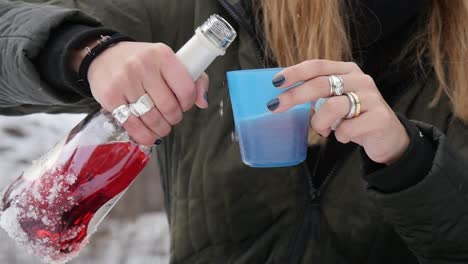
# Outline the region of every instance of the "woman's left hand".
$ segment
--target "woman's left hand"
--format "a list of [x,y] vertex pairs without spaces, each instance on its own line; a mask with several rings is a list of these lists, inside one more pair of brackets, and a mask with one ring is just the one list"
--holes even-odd
[[[335,130],[335,136],[339,142],[345,143],[354,142],[362,146],[370,159],[378,163],[390,164],[398,160],[408,147],[409,143],[409,136],[394,112],[382,97],[372,77],[364,73],[354,62],[340,62],[324,60],[310,60],[297,65],[286,68],[275,76],[272,83],[277,87],[282,88],[289,87],[299,82],[304,83],[283,93],[277,98],[268,103],[268,108],[273,112],[283,112],[294,106],[308,102],[314,102],[321,98],[329,97],[316,113],[311,117],[311,127],[318,133],[326,138],[331,132],[331,128],[339,119],[343,120]],[[351,102],[347,95],[330,97],[329,75],[338,75],[342,79],[345,92],[354,92],[359,99],[361,106],[360,116],[350,119],[344,119],[350,112]]]

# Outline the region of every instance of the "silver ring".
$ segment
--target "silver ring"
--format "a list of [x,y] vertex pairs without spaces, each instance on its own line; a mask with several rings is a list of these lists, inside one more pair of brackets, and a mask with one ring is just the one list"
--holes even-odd
[[336,75],[331,75],[327,78],[329,78],[330,88],[330,96],[339,96],[344,94],[344,83],[341,77]]
[[136,102],[129,105],[129,106],[131,113],[137,117],[139,117],[150,111],[154,106],[154,103],[148,94],[145,93],[144,95],[139,98]]
[[346,93],[346,94],[349,99],[351,103],[351,107],[349,112],[347,116],[346,115],[346,119],[349,119],[357,117],[361,114],[361,103],[359,98],[356,93],[350,92]]
[[129,108],[128,105],[124,104],[119,106],[112,111],[112,115],[117,122],[121,125],[122,125],[127,121],[130,116],[131,113]]
[[356,101],[354,97],[349,93],[346,93],[346,95],[348,98],[350,102],[351,106],[349,112],[345,118],[348,119],[349,119],[353,118],[356,112]]

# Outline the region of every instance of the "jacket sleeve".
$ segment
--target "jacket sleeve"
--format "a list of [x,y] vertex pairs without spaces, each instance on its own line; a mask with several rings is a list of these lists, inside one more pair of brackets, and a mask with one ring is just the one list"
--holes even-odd
[[[381,209],[386,220],[391,223],[396,231],[416,255],[421,263],[433,264],[440,263],[468,263],[468,128],[461,120],[454,118],[449,127],[446,135],[435,127],[419,122],[415,122],[424,135],[432,140],[436,150],[432,165],[426,176],[422,180],[406,189],[391,193],[383,193],[371,188],[369,190],[371,197],[375,199],[376,203]],[[412,162],[419,162],[418,157],[414,157]]]
[[39,0],[19,1],[12,1],[0,0],[0,114],[24,114],[36,112],[87,112],[96,107],[97,103],[91,98],[77,95],[77,93],[71,90],[54,88],[41,78],[35,62],[48,42],[54,31],[65,24],[82,25],[90,27],[98,27],[103,24],[108,27],[129,35],[142,41],[149,41],[151,37],[151,27],[145,1],[141,0],[128,1],[122,0],[104,0],[96,1],[92,0],[72,1],[63,0],[43,1]]

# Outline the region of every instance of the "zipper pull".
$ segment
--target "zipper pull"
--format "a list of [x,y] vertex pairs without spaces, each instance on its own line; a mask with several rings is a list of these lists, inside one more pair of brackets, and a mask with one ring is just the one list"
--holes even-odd
[[312,187],[311,188],[311,189],[309,193],[310,197],[312,202],[314,202],[318,201],[319,197],[319,193],[318,190]]

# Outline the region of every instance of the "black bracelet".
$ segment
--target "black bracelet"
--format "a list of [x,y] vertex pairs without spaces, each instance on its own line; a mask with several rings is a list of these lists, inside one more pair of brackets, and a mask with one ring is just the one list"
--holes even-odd
[[81,87],[91,94],[89,82],[87,77],[89,68],[94,59],[103,52],[107,49],[113,46],[119,42],[126,41],[136,41],[128,36],[121,34],[116,34],[111,36],[105,36],[101,35],[101,39],[95,47],[91,49],[88,46],[86,49],[87,53],[82,62],[81,63],[78,74],[79,78],[78,83]]

